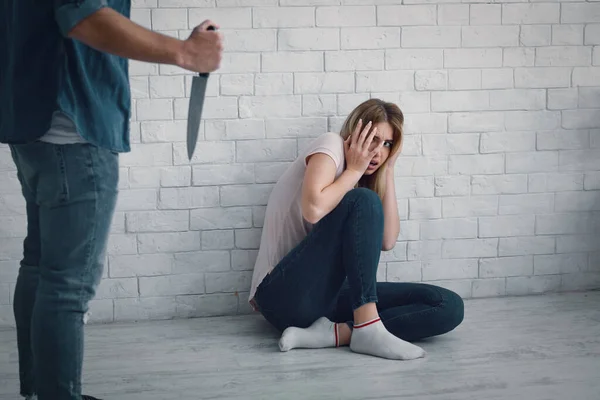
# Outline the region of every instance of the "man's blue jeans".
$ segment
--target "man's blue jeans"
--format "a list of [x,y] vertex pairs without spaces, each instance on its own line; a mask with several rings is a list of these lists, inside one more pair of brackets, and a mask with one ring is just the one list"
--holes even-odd
[[20,389],[22,396],[37,394],[40,400],[79,400],[81,396],[81,382],[84,342],[83,334],[84,316],[102,276],[107,241],[117,196],[118,176],[118,154],[87,144],[58,145],[40,142],[10,146],[26,203],[28,225],[23,255],[15,289],[14,304],[19,355]]

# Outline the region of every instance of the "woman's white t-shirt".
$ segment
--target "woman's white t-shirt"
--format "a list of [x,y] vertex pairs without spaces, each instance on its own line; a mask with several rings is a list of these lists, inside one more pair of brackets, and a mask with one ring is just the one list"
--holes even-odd
[[265,277],[280,261],[284,257],[304,239],[313,226],[303,218],[301,206],[301,198],[302,186],[306,168],[306,158],[317,153],[323,153],[329,155],[336,164],[336,180],[345,169],[343,138],[337,133],[328,132],[318,137],[307,146],[281,177],[273,189],[267,205],[260,246],[254,269],[249,298],[250,302],[254,297],[257,288]]

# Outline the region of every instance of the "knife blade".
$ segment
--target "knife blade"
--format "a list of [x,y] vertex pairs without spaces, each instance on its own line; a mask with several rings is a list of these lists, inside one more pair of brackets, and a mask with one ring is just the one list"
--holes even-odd
[[[205,97],[207,83],[210,73],[201,73],[192,77],[192,82],[189,105],[188,108],[187,131],[187,148],[188,158],[191,162],[196,146],[198,137],[199,129]],[[206,30],[215,30],[215,26],[209,26]]]

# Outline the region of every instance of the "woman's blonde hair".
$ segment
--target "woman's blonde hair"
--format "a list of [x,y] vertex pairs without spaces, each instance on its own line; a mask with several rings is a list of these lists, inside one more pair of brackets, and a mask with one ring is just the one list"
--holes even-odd
[[340,134],[344,140],[356,129],[358,122],[362,119],[363,123],[363,127],[371,120],[373,125],[384,122],[390,123],[393,133],[393,144],[388,158],[373,175],[363,175],[357,186],[369,188],[374,191],[383,199],[386,187],[386,183],[385,174],[389,158],[399,150],[401,146],[403,138],[403,133],[404,115],[398,106],[393,103],[383,101],[379,99],[369,99],[356,107],[347,117],[341,129]]

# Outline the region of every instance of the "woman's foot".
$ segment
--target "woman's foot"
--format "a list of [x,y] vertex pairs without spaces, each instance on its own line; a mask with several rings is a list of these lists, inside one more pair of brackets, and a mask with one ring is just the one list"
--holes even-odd
[[336,347],[340,345],[340,331],[337,324],[324,317],[321,317],[313,323],[310,327],[306,328],[288,327],[283,333],[279,343],[280,351],[285,352],[295,348],[317,348]]
[[410,360],[420,358],[425,356],[425,351],[419,347],[403,340],[395,336],[386,329],[379,317],[375,319],[361,324],[355,325],[351,336],[350,347],[353,352],[371,355],[383,358],[398,360]]

